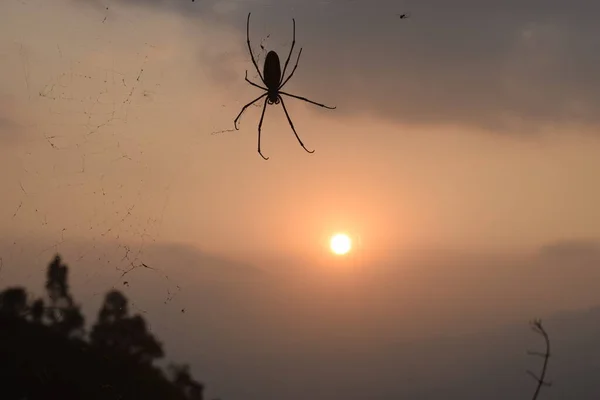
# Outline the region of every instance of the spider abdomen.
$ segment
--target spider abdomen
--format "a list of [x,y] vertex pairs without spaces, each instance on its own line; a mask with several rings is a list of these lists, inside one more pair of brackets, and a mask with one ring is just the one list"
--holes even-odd
[[280,61],[278,55],[275,51],[269,51],[266,57],[264,64],[263,74],[264,78],[264,82],[270,92],[275,92],[278,90],[281,79],[281,70]]

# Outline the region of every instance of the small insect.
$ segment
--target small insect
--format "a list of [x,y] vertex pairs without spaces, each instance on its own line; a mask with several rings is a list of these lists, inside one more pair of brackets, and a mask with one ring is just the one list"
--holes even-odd
[[409,13],[406,13],[402,14],[395,14],[398,15],[400,19],[406,19],[410,17],[410,14]]
[[277,104],[281,103],[289,123],[298,141],[305,151],[309,153],[314,153],[314,150],[308,150],[303,143],[297,133],[283,101],[282,95],[290,96],[327,109],[333,109],[337,108],[318,103],[303,97],[280,91],[290,79],[296,70],[302,50],[301,47],[298,54],[296,63],[288,77],[284,79],[286,70],[295,44],[295,19],[293,19],[293,38],[290,51],[282,72],[278,55],[275,51],[268,51],[264,64],[263,73],[262,75],[252,53],[249,36],[249,30],[250,12],[247,19],[247,45],[254,65],[262,82],[266,87],[261,86],[249,80],[247,75],[248,71],[246,70],[245,80],[250,84],[265,91],[264,93],[244,106],[234,121],[234,126],[237,131],[239,129],[237,123],[242,114],[248,107],[266,96],[263,106],[261,117],[258,126],[258,153],[266,160],[270,159],[264,156],[261,151],[261,129],[267,104]]

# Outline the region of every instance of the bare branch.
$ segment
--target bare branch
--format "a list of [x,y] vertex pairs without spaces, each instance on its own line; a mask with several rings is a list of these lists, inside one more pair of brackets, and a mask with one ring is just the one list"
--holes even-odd
[[544,353],[540,352],[532,351],[528,351],[528,355],[533,355],[540,356],[544,358],[544,360],[540,376],[539,377],[528,369],[527,373],[531,376],[538,382],[537,386],[532,399],[536,400],[538,396],[542,386],[551,386],[552,382],[545,381],[545,377],[547,369],[549,357],[550,357],[550,344],[549,337],[542,325],[542,321],[538,319],[531,322],[533,332],[540,334],[544,338],[546,349]]

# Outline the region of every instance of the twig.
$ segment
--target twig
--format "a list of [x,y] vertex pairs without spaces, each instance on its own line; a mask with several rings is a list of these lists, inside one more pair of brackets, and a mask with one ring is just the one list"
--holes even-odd
[[549,357],[550,357],[550,344],[549,337],[542,325],[542,321],[538,319],[531,322],[533,332],[540,334],[544,338],[546,346],[545,352],[528,351],[528,354],[542,357],[544,360],[541,373],[539,377],[534,373],[528,369],[527,373],[535,379],[538,383],[532,399],[536,400],[538,396],[542,386],[550,386],[553,384],[551,382],[545,381],[545,377],[547,369]]

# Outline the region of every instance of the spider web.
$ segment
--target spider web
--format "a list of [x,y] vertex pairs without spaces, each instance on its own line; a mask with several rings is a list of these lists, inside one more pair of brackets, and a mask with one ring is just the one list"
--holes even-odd
[[[168,161],[157,139],[166,132],[154,127],[160,123],[154,113],[164,112],[171,104],[168,84],[164,84],[161,61],[170,55],[159,34],[149,38],[135,30],[139,26],[151,24],[143,12],[134,7],[125,12],[117,6],[119,2],[98,0],[93,8],[78,8],[67,36],[47,41],[43,47],[31,43],[40,37],[24,27],[43,23],[54,7],[74,6],[68,0],[51,4],[41,0],[16,0],[2,5],[0,9],[7,19],[14,17],[21,24],[8,29],[10,36],[0,37],[0,58],[10,72],[0,79],[0,111],[7,109],[18,118],[20,127],[19,143],[12,155],[13,164],[21,167],[9,173],[5,189],[9,194],[0,213],[1,234],[5,236],[0,244],[0,282],[29,280],[32,287],[42,287],[43,271],[52,256],[58,251],[69,266],[85,276],[81,281],[87,292],[101,295],[105,291],[107,282],[122,289],[133,284],[140,276],[152,275],[160,278],[165,300],[168,304],[180,292],[180,288],[164,271],[164,267],[151,263],[147,250],[159,239],[172,184],[193,150],[190,141],[177,137],[171,142],[178,162]],[[271,32],[272,25],[259,21],[252,27],[251,42],[257,63],[261,66],[268,50],[281,47],[286,55],[291,43],[291,26],[287,24],[281,35]],[[243,51],[243,66],[248,68],[248,77],[256,81],[258,76],[251,64],[244,43],[235,41],[232,45],[237,55],[238,44]],[[202,54],[211,60],[220,60],[226,50],[207,46],[214,54]],[[229,132],[237,109],[232,108],[233,114],[227,113],[227,129],[220,132]],[[16,270],[16,265],[27,265],[26,272]]]
[[[0,101],[6,92],[18,111],[20,141],[12,157],[20,161],[20,168],[10,172],[5,191],[11,194],[0,211],[0,224],[4,237],[0,243],[0,281],[4,285],[15,284],[41,288],[47,265],[55,253],[59,253],[72,271],[71,275],[87,294],[101,298],[109,285],[125,291],[142,273],[154,275],[154,285],[164,293],[164,303],[169,304],[182,288],[158,265],[153,265],[144,254],[159,238],[173,178],[155,181],[147,179],[159,168],[152,163],[152,155],[156,153],[156,132],[144,132],[154,122],[146,120],[148,113],[166,103],[160,77],[154,62],[161,50],[151,43],[138,43],[136,53],[122,54],[109,38],[102,35],[77,47],[60,42],[44,48],[32,44],[25,36],[11,42],[0,40],[0,55],[11,66],[9,75],[0,80]],[[29,0],[16,6],[38,15],[44,12],[40,2]],[[89,23],[107,24],[108,7],[107,12]]]
[[[252,50],[256,61],[259,66],[263,63],[265,58],[268,51],[265,44],[271,35],[269,34],[261,40],[259,50],[253,48]],[[251,68],[248,72],[248,78],[253,77],[254,81],[260,83],[258,84],[265,85],[260,80],[253,65],[251,65]],[[237,131],[233,127],[228,129],[223,129],[211,132],[211,135],[217,135],[227,133],[231,133]],[[263,105],[263,101],[257,101],[251,105],[256,108],[262,109]],[[242,126],[242,121],[244,118],[244,114],[247,114],[247,109],[246,112],[242,115],[238,121],[238,127]]]

